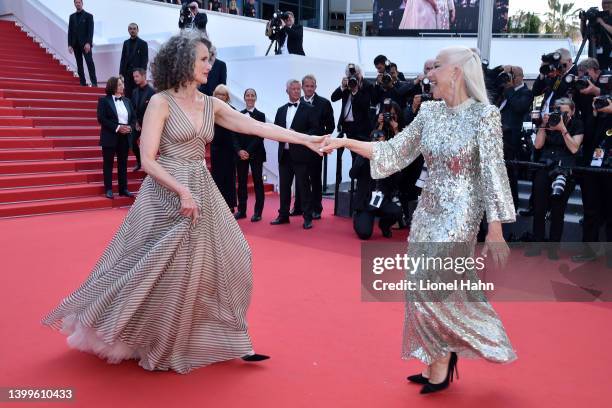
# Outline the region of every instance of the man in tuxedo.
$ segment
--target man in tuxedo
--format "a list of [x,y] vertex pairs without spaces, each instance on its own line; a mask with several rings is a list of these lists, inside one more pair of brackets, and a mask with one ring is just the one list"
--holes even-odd
[[[505,66],[503,71],[509,74],[510,81],[506,82],[502,94],[502,99],[499,105],[503,133],[504,157],[507,160],[519,160],[519,154],[521,142],[521,133],[523,126],[523,122],[531,110],[533,101],[533,93],[523,82],[524,78],[522,68],[518,66]],[[514,166],[508,166],[507,168],[515,209],[518,207],[518,179],[517,168]]]
[[133,170],[135,172],[141,169],[141,159],[139,145],[139,141],[145,112],[151,98],[155,93],[154,89],[147,81],[147,76],[145,68],[135,68],[132,73],[132,77],[136,87],[133,92],[131,100],[135,111],[136,117],[135,131],[133,133],[133,138],[131,142],[132,149],[137,160],[137,164]]
[[[279,143],[278,153],[279,169],[280,208],[278,217],[270,223],[276,225],[289,223],[289,210],[291,202],[291,187],[295,176],[297,189],[300,195],[304,221],[303,229],[312,229],[312,204],[311,197],[312,193],[309,176],[309,169],[317,155],[306,147],[297,144]],[[275,124],[299,132],[312,135],[316,133],[319,126],[316,113],[312,105],[300,102],[301,90],[301,82],[294,79],[288,81],[286,90],[289,97],[289,102],[278,109],[275,118]]]
[[[261,220],[265,197],[264,193],[263,172],[263,164],[266,160],[266,152],[262,138],[240,134],[236,134],[235,150],[238,157],[236,165],[238,184],[238,210],[234,217],[238,219],[246,218],[248,194],[247,191],[248,171],[250,166],[255,192],[255,200],[254,213],[250,222],[257,222]],[[244,97],[246,108],[240,112],[252,118],[261,122],[266,122],[266,118],[264,113],[259,111],[255,108],[255,103],[257,99],[257,95],[254,89],[250,88],[245,90]]]
[[127,161],[129,146],[129,136],[135,127],[136,117],[130,100],[123,96],[124,86],[122,77],[112,77],[107,80],[106,91],[106,96],[99,99],[97,109],[97,119],[101,126],[99,143],[102,148],[103,158],[103,167],[105,194],[107,198],[113,199],[112,180],[114,157],[117,156],[119,195],[129,197],[133,195],[128,191],[127,176]]
[[286,20],[282,20],[281,30],[277,33],[278,49],[277,54],[292,54],[305,55],[303,48],[303,28],[300,24],[295,24],[295,19],[294,14],[290,11],[288,11]]
[[83,64],[83,58],[85,59],[90,77],[91,85],[97,87],[97,82],[94,63],[92,55],[94,24],[93,15],[83,10],[83,0],[74,0],[76,12],[70,15],[68,29],[68,48],[70,53],[74,53],[77,65],[78,74],[81,86],[87,86]]
[[125,78],[125,96],[132,99],[132,93],[136,85],[133,78],[133,72],[135,68],[141,68],[146,69],[148,65],[148,46],[147,42],[139,38],[138,35],[139,29],[137,23],[131,23],[128,27],[129,39],[124,41],[121,56],[119,73]]
[[[312,75],[306,75],[302,80],[302,87],[304,95],[299,101],[312,105],[315,109],[319,129],[317,129],[316,135],[327,135],[333,133],[335,126],[333,108],[330,101],[316,94],[316,78]],[[322,169],[323,157],[317,156],[311,163],[309,167],[309,175],[312,191],[312,199],[313,219],[317,220],[321,218],[322,208]],[[293,209],[290,213],[291,216],[303,215],[300,202],[301,198],[297,190],[295,198],[295,203]]]
[[227,85],[227,67],[225,62],[217,58],[217,51],[215,46],[212,46],[210,50],[210,63],[212,67],[208,75],[207,82],[204,84],[200,85],[199,90],[203,93],[209,96],[212,96],[214,91],[219,84]]
[[[208,37],[206,30],[207,20],[207,15],[199,10],[200,5],[199,1],[194,0],[183,6],[179,20],[178,25],[180,29],[196,29],[200,31]],[[188,13],[185,11],[188,10]]]

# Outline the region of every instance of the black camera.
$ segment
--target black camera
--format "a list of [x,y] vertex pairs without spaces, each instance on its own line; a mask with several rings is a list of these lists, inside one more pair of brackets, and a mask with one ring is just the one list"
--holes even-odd
[[372,131],[371,136],[371,141],[373,142],[380,141],[381,139],[385,140],[387,139],[386,136],[385,131],[376,129]]
[[538,71],[542,74],[545,75],[556,72],[559,73],[562,71],[561,60],[561,54],[558,52],[554,52],[542,55],[541,59],[543,63]]
[[180,11],[182,19],[187,19],[191,17],[191,11],[189,7],[189,3],[183,3],[181,7],[181,11]]
[[384,86],[388,86],[392,83],[393,79],[390,73],[390,66],[391,62],[389,60],[385,60],[385,69],[383,74],[382,75],[381,81]]
[[555,107],[553,111],[549,114],[548,123],[548,127],[553,127],[559,124],[562,120],[565,122],[567,116],[567,112],[561,112],[561,111],[560,107]]
[[382,110],[384,125],[385,127],[389,125],[392,118],[392,100],[389,98],[385,98],[383,102]]
[[513,77],[512,73],[508,72],[500,72],[496,78],[495,82],[498,88],[499,87],[504,87],[507,83],[512,83],[513,79]]
[[594,98],[593,99],[593,105],[596,110],[598,110],[608,106],[609,102],[612,101],[612,95],[601,95]]
[[580,76],[572,74],[569,74],[565,76],[564,80],[574,88],[579,91],[585,89],[589,86],[589,82],[593,82],[590,76],[586,75]]
[[421,101],[422,102],[429,101],[433,100],[433,95],[431,91],[431,84],[429,79],[428,78],[424,78],[421,82],[423,86],[423,91],[424,91],[421,95],[420,93]]
[[599,7],[592,7],[586,10],[587,11],[581,10],[579,13],[579,18],[582,20],[589,21],[590,24],[596,24],[598,18],[604,18],[606,17],[608,13],[606,11],[602,11],[597,8]]
[[357,76],[357,72],[354,64],[348,64],[349,75],[348,80],[348,87],[353,90],[358,87],[359,81]]
[[282,28],[282,22],[288,18],[289,16],[288,12],[277,11],[273,13],[273,17],[270,21],[270,25],[271,35],[273,36],[277,34]]

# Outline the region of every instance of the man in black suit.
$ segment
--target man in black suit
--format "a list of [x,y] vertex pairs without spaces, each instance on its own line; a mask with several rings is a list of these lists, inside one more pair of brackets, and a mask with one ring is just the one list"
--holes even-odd
[[[254,213],[251,219],[252,222],[257,222],[261,220],[265,197],[264,193],[263,172],[263,164],[266,160],[266,152],[262,138],[240,134],[236,134],[235,150],[238,157],[236,164],[238,184],[238,210],[234,217],[238,219],[246,218],[248,194],[247,191],[248,171],[250,166],[255,192],[255,200]],[[266,118],[264,113],[259,111],[255,108],[255,103],[257,99],[257,95],[254,89],[250,88],[245,90],[244,97],[246,108],[240,112],[252,118],[261,122],[266,122]]]
[[[302,80],[302,87],[304,95],[299,101],[312,105],[315,108],[317,120],[319,127],[315,135],[328,135],[334,132],[335,123],[333,109],[330,101],[316,94],[316,78],[312,75],[306,75]],[[312,199],[313,219],[320,219],[323,208],[322,205],[322,170],[323,158],[318,155],[311,163],[309,167],[309,176],[312,189]],[[301,198],[297,190],[295,198],[295,203],[290,215],[295,216],[303,214],[300,203]]]
[[212,96],[214,91],[219,84],[227,85],[227,67],[225,62],[217,58],[217,51],[215,46],[212,46],[210,50],[210,63],[212,66],[207,78],[207,83],[200,85],[199,90],[203,93],[209,96]]
[[128,29],[130,39],[124,41],[121,56],[119,73],[125,78],[125,96],[132,99],[132,93],[136,85],[133,78],[133,72],[135,68],[141,68],[146,69],[148,65],[148,46],[147,42],[139,38],[138,35],[139,29],[137,23],[130,23]]
[[[533,101],[533,93],[523,82],[524,77],[522,68],[517,66],[505,66],[503,71],[509,74],[510,81],[506,82],[501,96],[502,100],[499,105],[502,126],[504,147],[504,158],[507,160],[520,160],[519,154],[521,142],[521,133],[524,121],[531,110]],[[518,207],[518,179],[517,168],[514,166],[508,166],[507,168],[515,209]]]
[[137,164],[133,171],[135,172],[141,169],[141,159],[139,147],[139,141],[145,112],[151,98],[155,93],[154,88],[148,84],[146,76],[146,70],[143,68],[135,68],[132,74],[132,78],[136,85],[136,89],[133,91],[131,100],[135,109],[136,119],[135,130],[133,133],[133,139],[131,142],[132,150],[137,160]]
[[281,28],[277,34],[276,39],[278,43],[278,47],[277,54],[290,54],[305,55],[303,48],[303,28],[300,24],[295,24],[295,19],[294,14],[290,11],[286,12],[287,16],[286,20],[281,20],[282,22]]
[[208,37],[206,30],[207,20],[207,15],[199,10],[200,5],[200,1],[193,0],[188,3],[184,3],[179,20],[178,25],[180,29],[196,29],[200,31]]
[[83,65],[83,57],[85,58],[92,86],[97,87],[97,82],[94,63],[92,55],[94,24],[93,15],[83,10],[83,0],[74,0],[76,12],[70,15],[68,29],[68,48],[70,53],[74,53],[77,65],[77,69],[81,86],[87,86]]
[[112,184],[112,177],[115,154],[117,157],[119,195],[129,197],[133,195],[128,191],[127,176],[127,161],[129,146],[129,136],[135,127],[136,117],[130,100],[123,96],[124,86],[122,77],[112,77],[107,80],[106,91],[106,96],[99,99],[97,109],[97,119],[101,126],[99,143],[102,148],[103,156],[103,169],[105,193],[107,198],[113,199]]
[[[312,214],[311,189],[309,175],[309,168],[317,155],[309,149],[297,144],[279,143],[278,153],[279,167],[279,175],[280,203],[279,216],[270,223],[274,225],[289,223],[289,212],[291,201],[291,188],[294,176],[296,180],[296,187],[300,194],[304,220],[303,229],[312,229]],[[277,111],[274,123],[279,126],[312,135],[316,133],[319,126],[314,108],[309,104],[300,102],[301,90],[301,82],[294,79],[287,82],[287,93],[289,97],[289,103],[282,106]]]

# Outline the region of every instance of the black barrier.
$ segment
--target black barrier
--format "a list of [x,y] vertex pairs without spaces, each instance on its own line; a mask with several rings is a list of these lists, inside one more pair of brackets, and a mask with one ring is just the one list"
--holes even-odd
[[[557,167],[570,170],[577,173],[585,173],[612,174],[612,169],[610,168],[589,167],[579,166],[566,166],[554,165]],[[534,162],[528,161],[510,160],[506,160],[505,164],[520,167],[526,167],[534,169],[542,168],[551,167],[551,165],[544,163]]]

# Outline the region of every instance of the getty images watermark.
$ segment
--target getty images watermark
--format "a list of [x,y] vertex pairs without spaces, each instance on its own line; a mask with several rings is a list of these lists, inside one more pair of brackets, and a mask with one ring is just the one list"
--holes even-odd
[[[361,264],[362,301],[404,302],[424,302],[537,301],[612,302],[612,243],[512,243],[509,248],[501,248],[507,255],[505,264],[499,265],[490,252],[488,256],[483,256],[483,246],[463,243],[382,243],[370,242],[362,243]],[[587,249],[597,256],[592,261],[584,263],[573,262],[572,255],[582,254]]]

